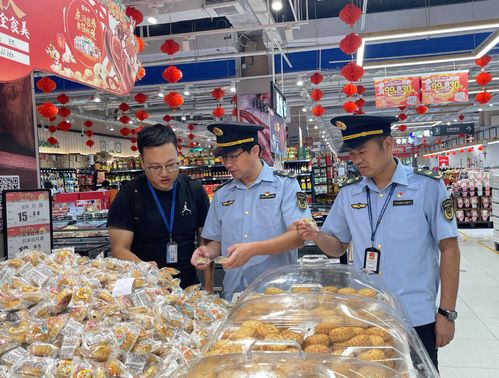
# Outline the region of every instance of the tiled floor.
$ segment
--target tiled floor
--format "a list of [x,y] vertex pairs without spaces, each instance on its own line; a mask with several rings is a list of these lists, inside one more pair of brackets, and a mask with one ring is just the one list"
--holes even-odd
[[499,378],[499,252],[494,252],[491,229],[461,230],[460,244],[461,254],[461,276],[457,308],[459,315],[456,325],[456,333],[454,341],[446,347],[439,350],[439,361],[441,377],[446,378]]

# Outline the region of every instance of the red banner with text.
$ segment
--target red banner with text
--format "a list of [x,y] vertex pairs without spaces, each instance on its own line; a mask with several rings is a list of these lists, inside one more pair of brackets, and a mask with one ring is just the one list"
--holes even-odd
[[403,106],[414,106],[420,103],[420,77],[397,77],[395,78],[387,78],[375,79],[375,98],[376,108],[393,108]]
[[456,72],[438,73],[422,75],[421,79],[422,85],[422,103],[427,104],[462,102],[468,102],[468,71],[458,71]]
[[134,33],[135,23],[125,15],[125,7],[120,0],[0,0],[0,82],[9,82],[27,76],[32,70],[39,70],[120,95],[128,94],[133,87],[140,64],[137,57],[138,47]]

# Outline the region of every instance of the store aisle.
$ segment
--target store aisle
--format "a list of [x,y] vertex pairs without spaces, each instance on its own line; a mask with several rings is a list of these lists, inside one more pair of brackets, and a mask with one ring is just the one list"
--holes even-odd
[[491,229],[478,230],[460,230],[461,266],[461,277],[457,308],[459,315],[456,325],[456,335],[454,341],[448,346],[439,351],[439,359],[441,378],[494,378],[499,377],[499,252],[495,252],[493,248]]

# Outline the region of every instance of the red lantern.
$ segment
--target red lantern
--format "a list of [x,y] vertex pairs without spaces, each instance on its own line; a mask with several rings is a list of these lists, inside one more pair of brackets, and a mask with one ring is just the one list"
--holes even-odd
[[405,132],[407,129],[407,125],[401,125],[399,127],[398,125],[398,129],[402,132]]
[[348,101],[344,103],[342,107],[343,107],[344,111],[348,113],[352,113],[356,111],[357,109],[357,108],[356,104],[352,101]]
[[40,105],[37,106],[37,110],[40,115],[45,118],[49,119],[56,116],[58,112],[58,108],[53,104],[49,102],[45,102]]
[[192,124],[190,124],[187,126],[188,130],[193,131],[194,129],[194,125]]
[[450,156],[450,152],[446,152],[446,156]]
[[136,152],[138,149],[138,147],[134,145],[133,145],[129,148],[134,152]]
[[134,144],[137,143],[137,139],[133,137],[131,139],[130,137],[130,142]]
[[491,61],[491,57],[489,55],[485,55],[475,60],[475,64],[482,68],[486,66]]
[[362,12],[360,8],[354,5],[355,4],[347,3],[342,9],[339,14],[339,17],[343,22],[351,27],[356,23],[361,16]]
[[93,122],[89,120],[88,120],[84,122],[84,126],[88,128],[93,126]]
[[172,117],[169,115],[164,115],[162,119],[167,123],[171,121]]
[[316,102],[320,101],[322,98],[324,94],[323,93],[321,90],[316,88],[317,89],[312,90],[312,92],[310,94],[311,99]]
[[194,142],[190,142],[188,146],[190,147],[188,148],[194,148],[196,146]]
[[475,101],[481,104],[485,104],[489,102],[492,98],[492,95],[488,92],[484,91],[475,95]]
[[124,127],[120,129],[120,134],[125,137],[129,135],[130,133],[130,129],[126,127]]
[[478,86],[484,87],[492,81],[492,76],[490,73],[483,71],[476,76],[475,80]]
[[130,106],[126,103],[121,103],[119,106],[119,110],[122,112],[127,112],[130,108]]
[[92,130],[86,130],[85,133],[86,136],[90,138],[90,136],[91,138],[94,134]]
[[137,36],[135,36],[136,42],[138,48],[138,52],[140,53],[143,52],[145,47],[145,43],[143,39]]
[[135,113],[136,118],[141,121],[143,121],[149,117],[149,114],[144,110],[137,110]]
[[363,67],[359,66],[355,63],[353,62],[349,62],[346,66],[342,68],[341,72],[344,78],[349,81],[351,82],[355,82],[359,80],[364,74],[364,70]]
[[162,76],[164,80],[170,83],[175,83],[182,79],[183,75],[182,71],[180,70],[175,66],[169,66],[164,70],[163,71]]
[[57,139],[53,137],[49,137],[47,140],[47,141],[50,145],[54,145],[58,143],[58,140]]
[[483,151],[484,149],[485,148],[481,145],[477,148],[479,152],[480,151]]
[[139,93],[135,95],[134,98],[136,102],[141,104],[146,102],[148,98],[148,96],[142,93]]
[[311,75],[310,80],[312,84],[317,85],[322,82],[324,78],[323,75],[318,72],[315,72],[315,73]]
[[461,121],[463,121],[465,117],[464,118],[464,114],[463,116],[462,114],[458,116],[458,119]]
[[66,132],[70,130],[71,128],[71,123],[69,121],[65,120],[59,123],[57,127],[58,127],[58,129],[64,132]]
[[64,106],[61,106],[58,111],[58,115],[63,118],[64,118],[68,117],[71,113],[71,110],[68,108]]
[[120,122],[124,124],[129,124],[130,120],[131,121],[130,117],[129,117],[126,115],[122,115],[119,119]]
[[420,105],[415,109],[416,113],[417,113],[421,115],[426,113],[428,110],[428,108],[424,105]]
[[183,142],[183,138],[179,137],[177,139],[178,144],[184,143]]
[[357,92],[359,95],[363,95],[365,93],[366,89],[363,85],[358,85],[357,88]]
[[138,71],[137,73],[136,80],[139,79],[137,80],[142,80],[145,76],[146,75],[146,71],[144,67],[142,66],[141,66]]
[[456,151],[452,151],[452,155],[456,155],[458,153]]
[[56,119],[56,117],[50,117],[49,120],[51,122],[55,121]]
[[64,94],[61,94],[57,96],[56,99],[58,102],[64,105],[68,103],[69,102],[69,98],[68,96]]
[[400,113],[398,117],[399,119],[399,120],[403,122],[407,120],[407,118],[408,118],[406,114],[402,113],[401,114]]
[[320,117],[324,115],[325,113],[325,108],[320,105],[316,105],[311,109],[311,113],[316,117]]
[[362,115],[366,113],[360,108],[359,108],[353,113],[357,115]]
[[347,83],[349,84],[344,85],[343,89],[343,93],[348,97],[350,97],[358,92],[356,86],[351,83]]
[[350,33],[341,40],[339,44],[339,48],[346,54],[349,55],[353,54],[361,47],[362,43],[362,39],[358,34],[354,33]]
[[176,92],[169,92],[164,98],[164,102],[168,105],[174,110],[179,107],[183,105],[184,100],[182,96]]
[[363,98],[359,98],[355,101],[355,105],[356,104],[358,108],[362,108],[365,104],[366,102]]
[[237,108],[233,108],[231,111],[231,115],[234,117],[237,117],[238,113],[238,109]]
[[471,147],[470,146],[467,150],[469,154],[470,153],[473,152],[473,148]]
[[87,140],[85,144],[90,148],[92,148],[94,146],[95,142],[93,140],[89,139],[90,140]]
[[49,93],[56,89],[57,85],[56,85],[55,81],[48,77],[43,77],[36,82],[36,87],[47,95]]
[[57,127],[53,125],[49,126],[48,129],[49,133],[55,133],[57,131]]
[[130,131],[130,134],[135,135],[137,134],[137,129],[133,129],[133,127]]
[[141,23],[143,22],[143,15],[141,11],[136,8],[132,6],[127,6],[126,9],[125,14],[131,19],[135,21],[135,25],[137,26]]
[[217,118],[221,118],[225,114],[225,110],[220,106],[217,106],[212,112],[213,116]]
[[464,149],[460,149],[459,151],[461,154],[464,153]]
[[144,126],[140,126],[135,129],[137,134],[141,132],[144,128]]
[[399,106],[401,107],[398,107],[401,112],[402,112],[408,107],[404,106]]
[[189,140],[193,140],[195,137],[195,135],[191,133],[189,135],[188,133],[188,138]]
[[225,94],[223,90],[220,88],[215,88],[211,93],[212,97],[218,101],[219,101],[223,98]]
[[161,45],[160,50],[164,53],[168,55],[173,55],[177,52],[179,51],[180,47],[178,43],[174,40],[172,39],[168,39]]
[[437,138],[435,142],[437,145],[440,144],[441,144],[441,139],[439,138]]

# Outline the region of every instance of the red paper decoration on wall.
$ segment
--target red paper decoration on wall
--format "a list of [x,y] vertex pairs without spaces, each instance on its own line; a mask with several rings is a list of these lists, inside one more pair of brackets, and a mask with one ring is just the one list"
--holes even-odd
[[420,114],[421,115],[427,113],[428,109],[425,105],[419,105],[419,106],[415,108],[416,113]]
[[84,122],[84,126],[88,128],[88,127],[92,127],[93,126],[93,122],[89,120],[87,120]]
[[357,88],[357,94],[362,95],[365,93],[366,89],[363,85],[358,85]]
[[315,73],[311,75],[310,80],[312,84],[316,85],[320,84],[323,80],[324,79],[323,75],[318,72],[315,72]]
[[141,121],[143,121],[149,117],[149,113],[144,110],[137,110],[135,113],[136,118]]
[[130,117],[129,117],[126,115],[122,115],[119,119],[120,122],[124,124],[129,124],[130,120],[131,121]]
[[127,6],[125,12],[126,16],[127,16],[135,21],[135,25],[137,26],[141,23],[143,22],[143,15],[141,11],[136,8],[132,6]]
[[211,93],[212,97],[218,101],[219,101],[224,97],[225,93],[222,89],[218,87],[219,88],[215,88]]
[[343,93],[348,97],[350,97],[357,93],[357,89],[356,86],[351,83],[347,83],[343,88]]
[[408,117],[407,116],[406,114],[402,113],[398,115],[398,117],[400,121],[406,121]]
[[477,151],[483,151],[484,149],[485,148],[481,145],[480,146],[479,145],[477,149],[479,150]]
[[162,119],[167,123],[171,121],[172,117],[169,115],[164,115]]
[[143,52],[145,48],[145,43],[143,39],[137,36],[135,36],[136,41],[139,53]]
[[88,140],[84,143],[90,148],[92,148],[94,146],[95,142],[91,139]]
[[352,101],[346,101],[342,106],[345,112],[350,113],[356,112],[357,108],[356,104]]
[[491,60],[491,58],[489,55],[485,55],[475,60],[475,64],[482,68],[483,68],[489,64]]
[[139,148],[135,145],[131,145],[130,149],[134,152],[136,152],[138,149]]
[[407,129],[407,125],[401,125],[399,127],[398,125],[398,129],[402,132],[405,132]]
[[320,101],[323,97],[324,95],[322,91],[320,89],[316,88],[315,90],[314,88],[310,94],[311,99],[315,102],[316,102]]
[[91,130],[86,130],[85,133],[86,136],[90,138],[94,135],[94,132]]
[[491,80],[492,82],[492,76],[490,73],[483,71],[476,76],[475,80],[478,86],[484,87],[490,83]]
[[48,128],[49,133],[55,133],[57,131],[57,127],[53,125],[50,125]]
[[122,127],[124,128],[121,128],[119,132],[120,132],[121,135],[126,137],[127,136],[130,134],[130,129],[126,127]]
[[212,112],[213,116],[215,116],[217,118],[221,118],[225,114],[225,110],[220,106],[217,106]]

